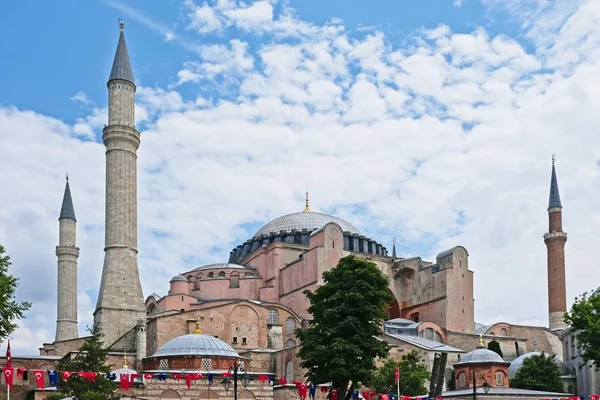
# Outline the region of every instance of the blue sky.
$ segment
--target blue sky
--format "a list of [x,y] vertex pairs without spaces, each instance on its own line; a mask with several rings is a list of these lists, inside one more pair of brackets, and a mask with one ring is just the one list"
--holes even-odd
[[557,166],[567,232],[567,278],[569,299],[600,282],[600,273],[587,266],[599,253],[592,239],[600,217],[593,200],[599,197],[599,100],[594,88],[600,84],[600,31],[593,22],[600,14],[597,0],[482,0],[358,1],[209,0],[129,1],[122,0],[9,2],[0,15],[1,50],[9,61],[0,64],[0,186],[9,189],[0,199],[0,241],[11,255],[20,283],[18,297],[35,303],[14,339],[17,350],[28,352],[54,336],[57,220],[66,170],[70,174],[80,245],[79,308],[82,333],[91,321],[103,258],[104,149],[99,137],[106,120],[106,84],[118,38],[118,16],[122,16],[137,85],[136,123],[142,134],[138,170],[140,272],[145,294],[166,292],[170,276],[202,264],[226,261],[230,249],[249,238],[261,225],[278,216],[302,210],[305,190],[311,192],[311,208],[345,218],[367,235],[389,246],[395,236],[399,254],[433,260],[438,252],[459,244],[467,247],[475,277],[476,318],[481,322],[547,323],[546,258],[542,236],[546,229],[551,153],[558,153]]

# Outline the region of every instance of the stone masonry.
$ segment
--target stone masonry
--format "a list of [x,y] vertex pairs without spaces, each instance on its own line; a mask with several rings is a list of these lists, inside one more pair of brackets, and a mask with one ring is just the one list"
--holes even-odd
[[109,92],[108,124],[103,131],[103,141],[106,147],[105,257],[97,305],[94,314],[94,322],[99,324],[105,336],[105,344],[110,345],[121,336],[135,327],[138,320],[145,317],[145,308],[138,268],[137,254],[137,150],[140,144],[140,134],[135,128],[135,117],[134,113],[136,88],[123,33],[124,25],[121,23],[121,31],[116,53],[107,87]]
[[58,341],[73,339],[78,337],[77,314],[77,265],[79,254],[79,249],[76,245],[76,222],[69,184],[67,178],[61,211],[59,219],[59,244],[56,248],[56,254],[58,259],[57,274],[57,320],[55,340]]

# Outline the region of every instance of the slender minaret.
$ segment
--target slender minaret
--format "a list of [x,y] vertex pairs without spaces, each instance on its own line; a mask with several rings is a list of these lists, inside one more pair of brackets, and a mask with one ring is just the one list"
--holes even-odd
[[59,244],[56,248],[56,253],[58,260],[57,293],[57,319],[55,341],[60,341],[78,338],[77,305],[77,268],[79,253],[79,249],[76,245],[76,220],[70,188],[67,175],[65,189],[59,219]]
[[564,250],[567,239],[567,235],[562,228],[562,207],[559,192],[555,168],[555,157],[553,154],[552,161],[552,169],[549,200],[548,210],[549,220],[549,231],[544,235],[544,239],[547,249],[548,289],[549,313],[549,329],[563,329],[567,327],[564,321],[564,315],[567,310],[566,303],[565,260],[565,254]]
[[108,115],[108,124],[103,130],[103,141],[106,148],[106,192],[105,215],[105,255],[100,288],[93,322],[99,324],[105,336],[105,345],[110,346],[117,339],[127,332],[135,328],[138,320],[145,317],[145,308],[138,268],[137,255],[137,150],[140,144],[140,135],[135,126],[134,112],[136,87],[124,36],[124,25],[121,20],[120,25],[121,31],[115,56],[107,85],[109,94]]
[[393,238],[393,243],[392,258],[397,258],[396,247],[396,238]]

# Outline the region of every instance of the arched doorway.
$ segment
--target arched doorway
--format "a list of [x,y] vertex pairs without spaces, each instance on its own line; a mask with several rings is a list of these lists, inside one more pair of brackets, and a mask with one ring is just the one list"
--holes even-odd
[[169,390],[166,390],[160,395],[160,399],[181,399],[181,397],[177,391],[171,389],[167,389]]
[[208,389],[210,390],[205,390],[201,392],[198,398],[200,399],[198,400],[218,400],[218,396],[216,392],[212,390]]
[[247,400],[254,400],[255,398],[255,396],[251,391],[247,390],[242,390],[238,395],[238,399]]
[[390,294],[393,298],[393,300],[386,309],[385,311],[388,316],[388,320],[391,319],[399,318],[401,317],[401,313],[400,306],[397,300],[392,291],[388,289],[388,290]]

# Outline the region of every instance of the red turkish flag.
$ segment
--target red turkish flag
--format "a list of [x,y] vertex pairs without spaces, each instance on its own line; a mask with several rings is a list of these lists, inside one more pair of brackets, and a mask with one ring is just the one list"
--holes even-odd
[[126,390],[130,389],[129,388],[130,381],[129,374],[120,374],[120,385],[121,389]]
[[64,371],[61,373],[63,380],[68,380],[72,374],[72,372]]
[[331,400],[337,400],[338,398],[338,393],[337,389],[332,389],[331,394]]
[[191,382],[197,380],[201,379],[201,374],[186,374],[185,378],[188,389],[192,388],[191,387]]
[[269,377],[268,376],[263,374],[259,374],[258,377],[262,384],[263,383],[264,385],[265,381],[269,380]]
[[22,379],[24,375],[24,371],[25,372],[28,370],[24,368],[17,368],[16,373],[17,378],[21,378]]
[[10,345],[10,340],[8,340],[6,355],[7,362],[6,367],[7,368],[12,369],[12,359]]
[[35,370],[31,371],[33,372],[36,382],[36,383],[40,389],[44,390],[44,379],[45,375],[44,371],[40,370]]
[[153,374],[144,374],[144,379],[153,379]]
[[389,400],[389,396],[385,394],[382,394],[381,396],[381,400]]
[[279,378],[279,383],[282,385],[286,385],[287,383],[287,379],[281,378]]
[[395,371],[395,383],[397,384],[399,381],[400,377],[400,373],[399,366],[396,366]]
[[91,382],[95,381],[97,374],[96,372],[85,372],[84,378],[88,381]]
[[12,389],[14,374],[14,370],[13,368],[3,367],[3,373],[5,380],[6,383],[9,389]]

